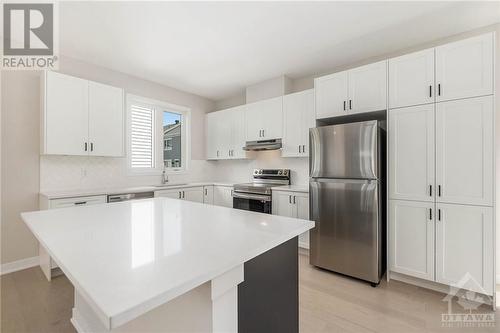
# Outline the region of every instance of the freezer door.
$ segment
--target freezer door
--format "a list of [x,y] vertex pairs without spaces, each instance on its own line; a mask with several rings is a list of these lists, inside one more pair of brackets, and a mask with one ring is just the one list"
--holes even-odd
[[367,121],[363,122],[327,126],[310,129],[310,152],[309,156],[310,166],[310,176],[313,177],[359,179],[378,179],[378,121]]
[[316,222],[316,227],[310,231],[310,261],[312,265],[375,283],[379,282],[382,269],[381,251],[382,229],[379,203],[380,197],[378,180],[310,179],[310,196],[311,220]]

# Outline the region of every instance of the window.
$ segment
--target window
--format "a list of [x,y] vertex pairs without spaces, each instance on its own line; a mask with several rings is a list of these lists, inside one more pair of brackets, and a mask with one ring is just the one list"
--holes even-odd
[[128,96],[129,120],[129,168],[132,173],[159,173],[165,169],[170,172],[176,172],[186,170],[186,160],[188,145],[187,134],[189,115],[189,109],[183,107],[130,95]]
[[155,164],[154,155],[154,126],[155,118],[154,109],[150,106],[135,103],[131,105],[131,129],[130,133],[131,151],[131,168],[154,168]]

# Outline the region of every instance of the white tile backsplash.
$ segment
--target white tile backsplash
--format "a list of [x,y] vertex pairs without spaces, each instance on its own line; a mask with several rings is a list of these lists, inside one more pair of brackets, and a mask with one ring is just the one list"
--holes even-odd
[[[52,191],[135,186],[159,184],[161,175],[131,175],[128,171],[125,158],[42,155],[40,159],[40,191]],[[308,158],[282,158],[279,151],[271,151],[267,152],[247,152],[249,159],[243,160],[210,161],[200,160],[191,160],[187,173],[169,175],[170,182],[222,181],[237,181],[246,182],[250,181],[253,169],[258,168],[287,168],[291,169],[292,184],[304,185],[308,184]]]
[[[73,190],[82,189],[135,186],[159,184],[161,179],[161,175],[133,175],[128,172],[126,158],[94,157],[72,156],[42,155],[40,159],[40,191]],[[180,174],[169,175],[169,182],[192,182],[209,180],[213,179],[213,171],[214,165],[203,160],[191,160],[188,172]]]

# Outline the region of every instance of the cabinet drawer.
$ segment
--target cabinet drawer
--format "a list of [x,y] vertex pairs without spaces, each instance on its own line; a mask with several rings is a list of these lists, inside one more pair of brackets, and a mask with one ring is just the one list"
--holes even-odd
[[97,195],[99,196],[73,197],[72,198],[54,199],[49,201],[49,209],[62,208],[78,206],[106,203],[106,195]]

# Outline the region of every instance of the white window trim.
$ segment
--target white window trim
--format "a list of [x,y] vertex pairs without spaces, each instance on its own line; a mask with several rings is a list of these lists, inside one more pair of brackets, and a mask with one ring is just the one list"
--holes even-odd
[[[187,107],[161,101],[147,98],[131,94],[127,94],[127,102],[126,133],[127,155],[127,166],[128,174],[133,175],[161,175],[164,169],[163,154],[163,123],[157,119],[163,119],[163,111],[169,111],[181,114],[181,155],[182,167],[178,168],[165,168],[166,174],[182,174],[187,172],[191,158],[191,146],[190,131],[191,109]],[[154,168],[131,168],[131,139],[130,135],[131,125],[131,104],[136,103],[150,105],[155,107],[155,135],[154,146]]]

